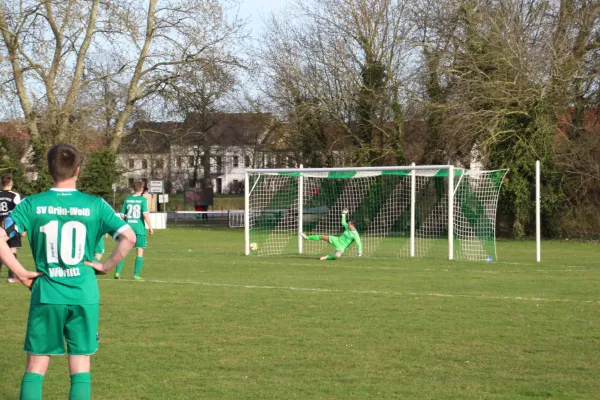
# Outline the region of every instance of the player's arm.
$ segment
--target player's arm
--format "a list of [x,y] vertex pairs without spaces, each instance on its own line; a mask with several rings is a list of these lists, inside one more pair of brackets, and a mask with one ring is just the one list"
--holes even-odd
[[341,225],[346,229],[348,229],[348,225],[346,220],[346,216],[348,213],[349,212],[348,209],[343,209],[341,219]]
[[136,237],[135,234],[129,225],[124,225],[120,232],[118,232],[117,245],[107,260],[102,263],[98,262],[90,262],[86,261],[83,263],[93,268],[101,274],[105,274],[115,267],[118,263],[124,259],[134,246],[136,241]]
[[126,202],[124,202],[122,206],[121,210],[119,214],[122,220],[126,221],[126,211],[127,213],[126,206]]
[[109,257],[103,263],[92,261],[85,261],[84,264],[90,266],[98,272],[103,274],[109,271],[117,265],[131,250],[135,244],[136,238],[135,234],[129,225],[120,218],[115,215],[114,211],[104,200],[99,198],[98,211],[98,216],[100,224],[100,228],[98,232],[101,235],[108,233],[118,242],[117,245]]
[[149,213],[145,212],[147,213],[143,213],[143,218],[148,227],[148,231],[151,236],[153,233],[153,229],[151,223],[150,216],[149,218]]
[[[24,268],[16,258],[7,244],[9,238],[19,234],[16,230],[14,223],[11,228],[8,228],[8,233],[4,228],[0,227],[0,259],[4,265],[6,265],[26,287],[31,288],[34,279],[42,275],[43,274],[33,271],[29,271]],[[5,221],[9,219],[9,216]]]
[[142,203],[142,212],[143,218],[148,227],[148,231],[151,236],[153,234],[153,230],[151,222],[149,215],[148,204],[147,206],[147,201],[144,197],[144,201]]

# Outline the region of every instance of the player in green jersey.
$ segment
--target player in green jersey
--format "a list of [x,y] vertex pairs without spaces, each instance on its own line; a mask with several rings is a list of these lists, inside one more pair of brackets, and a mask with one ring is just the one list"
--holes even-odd
[[[144,183],[140,181],[135,183],[133,195],[127,197],[124,201],[121,212],[122,217],[132,228],[136,235],[136,242],[135,246],[137,250],[137,254],[134,266],[134,279],[138,280],[142,279],[140,275],[143,267],[143,256],[144,250],[147,246],[145,222],[148,226],[148,233],[152,235],[153,231],[149,215],[147,200],[143,195]],[[119,280],[124,261],[123,259],[117,266],[114,278]]]
[[335,248],[335,252],[327,256],[320,257],[320,260],[335,260],[341,257],[347,248],[354,242],[356,242],[358,249],[358,256],[362,257],[362,245],[360,237],[355,227],[356,223],[353,221],[346,222],[346,216],[349,210],[345,209],[342,211],[341,224],[345,229],[341,236],[317,235],[312,235],[308,236],[303,233],[301,234],[304,239],[316,241],[322,240],[328,242]]
[[97,262],[101,262],[100,261],[105,252],[105,249],[104,236],[102,236],[96,246],[94,251],[94,255],[93,260]]
[[[7,229],[0,229],[0,258],[32,292],[24,349],[27,353],[26,371],[22,380],[20,400],[40,400],[42,396],[42,383],[50,362],[50,356],[64,354],[66,340],[71,383],[69,399],[91,399],[90,356],[98,350],[99,290],[95,272],[106,273],[120,262],[133,247],[136,238],[131,228],[115,214],[112,209],[103,199],[76,191],[76,181],[80,171],[81,156],[73,146],[61,144],[51,148],[48,153],[48,168],[53,180],[53,187],[49,191],[27,197],[9,215],[14,233],[28,233],[33,257],[38,274],[26,273],[6,244]],[[100,238],[108,233],[119,242],[105,263],[91,262],[95,248]]]

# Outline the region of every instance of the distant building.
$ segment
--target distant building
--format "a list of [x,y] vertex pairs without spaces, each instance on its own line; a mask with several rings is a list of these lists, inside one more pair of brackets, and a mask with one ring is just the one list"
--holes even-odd
[[[185,191],[190,188],[201,187],[205,181],[205,168],[210,174],[208,178],[215,193],[242,193],[245,175],[243,170],[250,168],[296,167],[296,161],[291,152],[277,148],[274,120],[271,114],[229,113],[214,115],[210,121],[200,121],[198,117],[193,116],[182,122],[140,122],[135,125],[132,133],[124,137],[119,149],[118,162],[123,172],[120,187],[133,187],[134,182],[138,180],[161,179],[165,181],[166,191],[173,193]],[[201,129],[204,124],[207,128]]]

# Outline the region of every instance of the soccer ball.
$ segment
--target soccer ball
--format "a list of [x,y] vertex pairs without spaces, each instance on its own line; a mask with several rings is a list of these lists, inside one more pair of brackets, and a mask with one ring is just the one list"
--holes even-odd
[[255,251],[256,251],[258,247],[257,243],[253,242],[254,243],[250,243],[250,250]]

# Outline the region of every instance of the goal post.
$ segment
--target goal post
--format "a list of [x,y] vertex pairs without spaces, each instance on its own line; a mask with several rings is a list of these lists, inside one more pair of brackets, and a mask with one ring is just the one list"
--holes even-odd
[[[349,210],[348,220],[355,220],[363,245],[363,255],[368,257],[397,258],[407,257],[476,260],[496,259],[495,236],[495,225],[498,196],[506,170],[482,171],[459,169],[450,165],[438,166],[411,166],[388,167],[271,169],[246,169],[245,254],[260,255],[300,254],[321,255],[331,253],[330,245],[321,241],[302,241],[301,233],[339,236],[343,231],[341,224],[341,213],[344,208]],[[356,255],[356,246],[351,246],[345,254]]]

